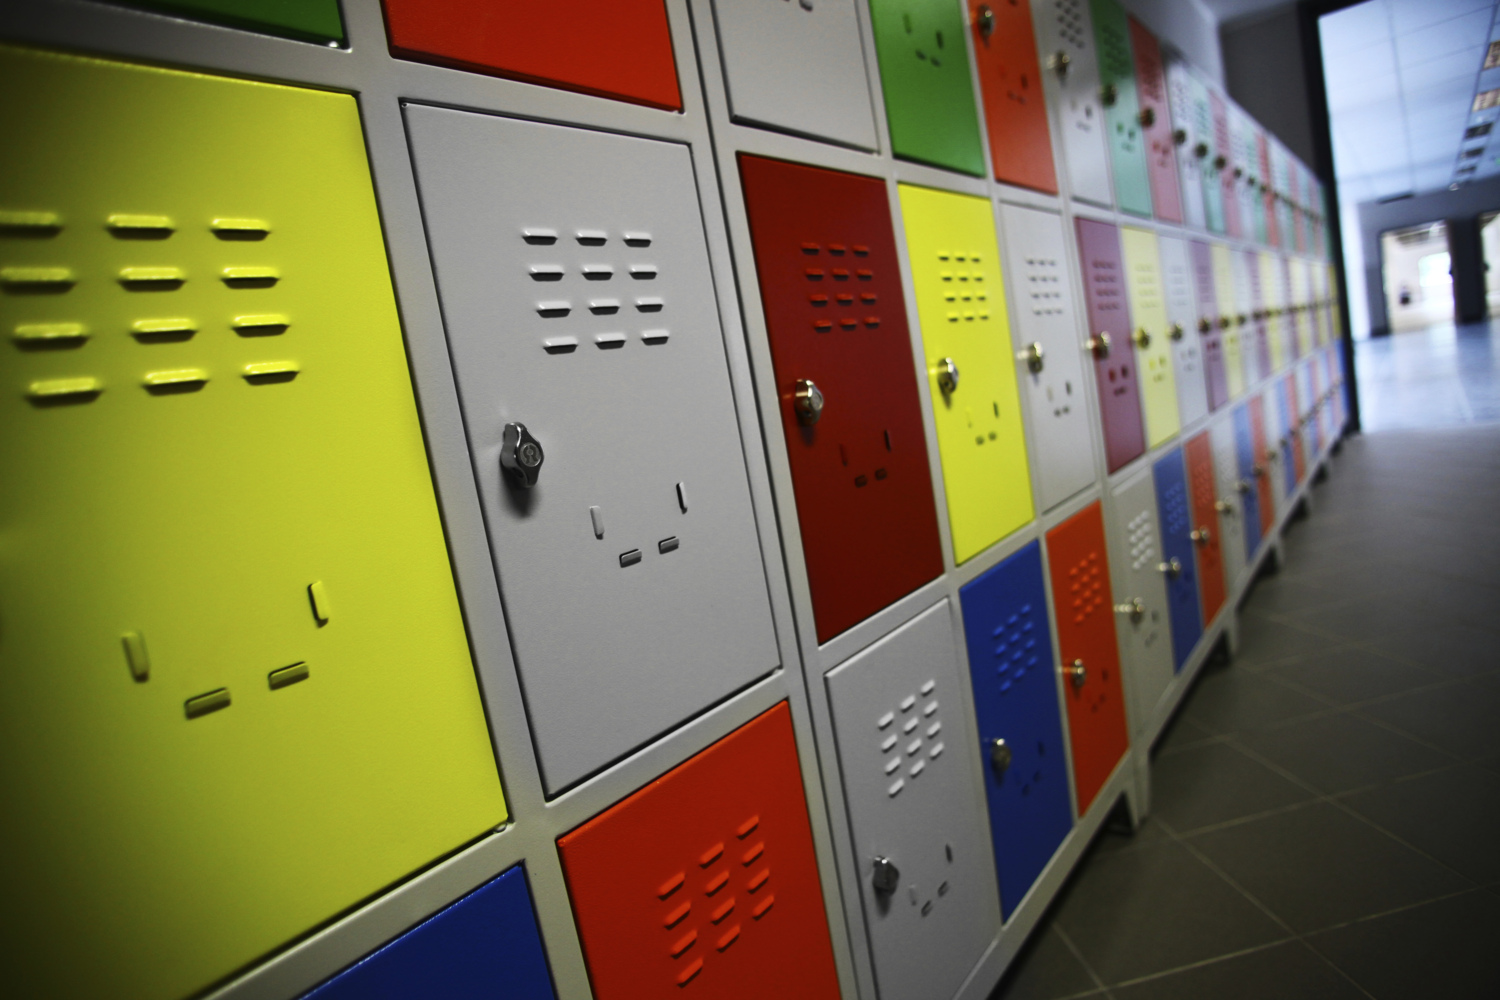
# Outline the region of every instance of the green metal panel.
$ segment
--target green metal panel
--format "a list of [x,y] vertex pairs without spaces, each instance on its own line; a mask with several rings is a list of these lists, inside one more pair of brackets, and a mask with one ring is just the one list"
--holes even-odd
[[1090,5],[1098,54],[1101,88],[1116,198],[1121,210],[1147,217],[1153,215],[1145,144],[1139,121],[1140,109],[1126,13],[1117,0],[1092,0]]
[[980,176],[986,171],[965,38],[964,7],[956,0],[872,0],[873,25],[893,151],[897,156]]
[[337,0],[114,0],[122,5],[144,8],[201,20],[312,41],[344,41],[345,34]]

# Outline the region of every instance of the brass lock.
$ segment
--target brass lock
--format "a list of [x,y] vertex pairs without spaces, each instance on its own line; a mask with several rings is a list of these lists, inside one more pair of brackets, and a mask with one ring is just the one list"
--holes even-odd
[[1172,323],[1168,330],[1168,335],[1171,340],[1176,341],[1182,341],[1184,334],[1184,329],[1180,323]]
[[945,357],[937,363],[937,382],[940,389],[944,394],[949,395],[955,392],[959,384],[959,370],[951,357]]
[[1215,511],[1223,515],[1233,517],[1236,513],[1236,508],[1231,500],[1223,499],[1216,499],[1214,506]]
[[1100,89],[1100,96],[1101,104],[1105,107],[1112,107],[1118,101],[1118,89],[1113,83],[1103,85]]
[[1212,322],[1209,318],[1201,317],[1198,323],[1198,330],[1203,336],[1212,331]]
[[1065,51],[1059,50],[1047,58],[1047,68],[1053,70],[1061,77],[1065,77],[1072,59]]
[[[1196,528],[1190,532],[1190,539],[1201,546],[1206,546],[1211,542],[1212,536],[1209,527]],[[1215,507],[1217,508],[1221,502],[1216,502]]]
[[513,422],[504,426],[499,461],[503,471],[513,484],[524,489],[535,487],[544,459],[544,452],[540,444],[521,423]]
[[817,423],[824,409],[825,403],[823,394],[812,380],[800,379],[795,383],[793,398],[794,409],[801,424],[810,425]]
[[1193,154],[1195,158],[1201,159],[1206,158],[1209,152],[1209,148],[1206,142],[1198,142],[1193,148]]
[[994,30],[996,17],[993,10],[988,4],[981,4],[976,13],[975,23],[983,40],[988,41]]
[[1126,602],[1115,605],[1115,611],[1120,614],[1128,615],[1133,622],[1138,622],[1145,616],[1145,607],[1141,598],[1137,597]]
[[1044,356],[1043,345],[1038,342],[1033,342],[1024,350],[1018,353],[1018,358],[1026,362],[1028,369],[1033,373],[1040,373],[1044,366],[1043,354]]
[[1222,171],[1228,163],[1226,157],[1221,154],[1216,156],[1212,162],[1215,170]]
[[1080,688],[1085,684],[1087,675],[1084,662],[1080,659],[1075,659],[1072,663],[1063,665],[1060,669],[1066,679],[1070,681],[1074,688]]
[[1154,108],[1146,107],[1141,109],[1137,117],[1140,125],[1144,128],[1149,129],[1155,124],[1155,112]]
[[1182,564],[1176,556],[1167,561],[1158,564],[1157,570],[1170,578],[1175,579],[1182,573]]
[[1185,144],[1188,136],[1186,130],[1178,128],[1173,131],[1172,136],[1174,145],[1180,146]]
[[[1235,489],[1242,494],[1249,494],[1253,489],[1253,483],[1246,479],[1238,479],[1235,484]],[[1252,470],[1255,474],[1259,474],[1258,470]]]
[[1144,350],[1148,348],[1152,339],[1148,331],[1143,327],[1138,327],[1133,338],[1135,344],[1139,349]]
[[990,744],[990,761],[991,765],[999,775],[1003,775],[1008,769],[1013,760],[1013,750],[1003,738],[994,738]]
[[1094,336],[1089,337],[1086,343],[1087,348],[1096,358],[1103,358],[1108,356],[1110,349],[1110,335],[1106,332],[1102,332]]

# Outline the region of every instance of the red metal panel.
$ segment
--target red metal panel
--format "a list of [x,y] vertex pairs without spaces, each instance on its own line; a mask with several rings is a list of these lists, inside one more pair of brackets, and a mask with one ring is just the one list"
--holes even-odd
[[[911,344],[885,184],[881,180],[743,155],[740,165],[774,368],[819,642],[825,641],[942,573],[942,559]],[[800,380],[810,380],[821,390],[826,406],[816,423],[799,423],[794,394]]]
[[1265,133],[1257,129],[1256,137],[1259,162],[1259,175],[1263,181],[1262,196],[1265,204],[1266,234],[1267,245],[1274,247],[1279,245],[1279,226],[1276,209],[1276,194],[1271,166],[1269,145]]
[[1215,156],[1213,163],[1221,186],[1226,233],[1233,238],[1243,238],[1243,230],[1233,169],[1232,138],[1229,122],[1227,106],[1221,93],[1210,87],[1210,102],[1213,125]]
[[1194,529],[1198,532],[1197,543],[1200,595],[1205,626],[1211,622],[1225,601],[1225,577],[1219,531],[1219,521],[1216,509],[1216,484],[1209,431],[1204,431],[1187,441],[1185,448]]
[[1180,223],[1183,219],[1178,168],[1162,58],[1157,38],[1134,18],[1129,17],[1129,29],[1135,64],[1140,111],[1140,122],[1146,150],[1154,213],[1157,218]]
[[1056,194],[1057,184],[1030,5],[1022,0],[969,0],[969,9],[995,180]]
[[[1298,426],[1295,424],[1284,429],[1290,440],[1295,474],[1295,481],[1300,484],[1304,480],[1306,472],[1306,459],[1303,436]],[[1291,413],[1294,421],[1300,422],[1304,415],[1299,399],[1298,383],[1294,373],[1289,373],[1285,377]]]
[[573,0],[569,2],[497,3],[492,0],[383,0],[392,51],[400,56],[672,110],[681,110],[681,99],[664,0]]
[[593,989],[598,1000],[639,1000],[697,995],[730,1000],[784,997],[837,1000],[839,992],[789,710],[783,702],[557,841]]
[[1263,395],[1254,395],[1248,400],[1252,435],[1252,450],[1256,473],[1255,477],[1262,539],[1268,537],[1274,520],[1275,506],[1273,495],[1273,485],[1266,465],[1267,441]]
[[[1095,371],[1101,406],[1108,470],[1113,472],[1145,452],[1145,438],[1119,234],[1116,226],[1079,217],[1076,222]],[[1104,337],[1108,338],[1107,348],[1100,345]]]
[[1197,330],[1203,344],[1205,368],[1207,376],[1209,402],[1211,410],[1217,410],[1230,401],[1222,345],[1222,331],[1219,323],[1218,309],[1210,246],[1202,241],[1192,241],[1190,248],[1196,302],[1199,320]]
[[1050,577],[1059,637],[1059,657],[1066,670],[1083,664],[1081,684],[1069,676],[1064,683],[1075,784],[1079,813],[1084,813],[1129,747],[1114,619],[1114,610],[1101,507],[1097,501],[1046,534]]

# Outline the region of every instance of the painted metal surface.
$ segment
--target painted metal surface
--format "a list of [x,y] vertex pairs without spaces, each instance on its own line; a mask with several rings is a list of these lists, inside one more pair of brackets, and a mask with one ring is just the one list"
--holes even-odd
[[1260,538],[1268,537],[1274,524],[1277,510],[1269,470],[1263,458],[1269,449],[1264,402],[1262,395],[1254,395],[1247,402],[1251,435],[1252,474],[1255,478],[1255,486],[1259,502]]
[[1180,428],[1172,339],[1166,306],[1157,236],[1154,231],[1125,226],[1120,231],[1125,277],[1140,383],[1140,392],[1148,445],[1155,448],[1177,434]]
[[1204,167],[1208,149],[1208,133],[1200,130],[1196,114],[1197,94],[1201,86],[1188,62],[1170,51],[1165,57],[1165,75],[1168,94],[1167,104],[1170,110],[1170,126],[1175,150],[1182,214],[1181,221],[1191,228],[1203,230],[1207,225],[1204,196]]
[[968,0],[969,21],[983,102],[993,173],[999,181],[1053,194],[1058,192],[1041,66],[1039,61],[1030,3],[1007,0]]
[[955,560],[962,563],[1033,519],[1033,503],[1024,429],[992,205],[988,199],[902,184],[898,189],[919,317]]
[[1118,229],[1114,225],[1079,217],[1075,219],[1087,311],[1089,336],[1101,411],[1108,470],[1114,472],[1145,451],[1145,432],[1142,418],[1137,370]]
[[1165,579],[1161,568],[1167,555],[1162,551],[1151,469],[1144,469],[1113,491],[1111,510],[1112,516],[1108,529],[1113,549],[1111,555],[1115,624],[1119,639],[1123,669],[1127,672],[1126,688],[1131,704],[1131,729],[1138,734],[1145,733],[1174,675],[1172,644]]
[[1212,624],[1225,600],[1226,576],[1223,548],[1223,532],[1216,506],[1219,496],[1210,432],[1204,431],[1187,440],[1184,445],[1191,514],[1197,560],[1200,604],[1204,625]]
[[963,5],[945,0],[872,0],[870,7],[892,149],[897,156],[981,177],[985,170],[975,97],[965,39],[966,29]]
[[1189,245],[1190,257],[1197,314],[1196,330],[1202,347],[1207,396],[1211,410],[1217,411],[1229,402],[1228,378],[1223,350],[1221,316],[1219,309],[1212,252],[1209,243],[1193,240]]
[[1130,746],[1113,608],[1114,602],[1101,507],[1097,501],[1050,530],[1046,536],[1047,559],[1058,634],[1059,658],[1065,676],[1063,685],[1077,807],[1082,816]]
[[1066,169],[1072,197],[1107,206],[1113,202],[1104,112],[1100,102],[1100,73],[1087,0],[1040,0],[1037,9],[1037,30],[1041,60],[1051,91],[1047,99],[1056,116],[1056,129],[1062,142],[1062,162]]
[[1241,332],[1242,357],[1247,386],[1252,385],[1269,376],[1272,370],[1263,316],[1258,316],[1260,296],[1258,273],[1258,261],[1253,251],[1233,250],[1230,255],[1235,281],[1236,310],[1235,319],[1237,327]]
[[1216,493],[1215,508],[1218,515],[1218,535],[1223,561],[1225,588],[1232,593],[1243,572],[1246,562],[1246,521],[1253,519],[1258,524],[1258,513],[1247,519],[1243,496],[1238,486],[1241,481],[1239,470],[1238,426],[1233,415],[1226,413],[1210,425],[1209,434],[1213,452],[1213,465]]
[[1134,17],[1129,17],[1129,32],[1135,64],[1138,96],[1140,108],[1138,118],[1146,154],[1152,204],[1156,218],[1181,224],[1183,217],[1174,129],[1168,103],[1168,84],[1158,39]]
[[1147,164],[1146,138],[1143,131],[1129,26],[1124,9],[1117,0],[1089,0],[1098,57],[1101,95],[1115,196],[1119,210],[1150,218],[1152,212],[1151,186]]
[[1228,102],[1222,92],[1215,87],[1210,86],[1208,94],[1212,123],[1213,168],[1222,210],[1223,232],[1231,238],[1244,238],[1233,170],[1233,137],[1230,127]]
[[960,594],[977,727],[1001,905],[1005,918],[1013,914],[1072,827],[1072,809],[1041,558],[1040,542],[1034,541],[962,588]]
[[837,1000],[839,990],[789,708],[784,701],[559,839],[558,848],[594,996],[601,1000],[678,997],[695,992],[738,1000],[774,996]]
[[[797,501],[797,513],[819,641],[824,642],[943,572],[940,543],[898,261],[885,185],[880,180],[743,155],[740,162],[761,296],[781,403],[781,418]],[[802,379],[817,385],[827,406],[815,423],[802,423],[794,396]]]
[[1259,251],[1257,273],[1263,317],[1267,330],[1268,354],[1272,370],[1279,371],[1294,357],[1295,346],[1289,337],[1289,328],[1283,311],[1285,304],[1280,276],[1280,264],[1275,255],[1267,251]]
[[1228,394],[1231,399],[1242,396],[1247,388],[1244,354],[1243,327],[1238,324],[1238,302],[1233,263],[1233,253],[1227,245],[1215,242],[1211,249],[1213,283],[1216,294],[1219,323],[1222,335],[1223,355]]
[[[1251,404],[1260,402],[1258,396],[1249,402],[1240,404],[1233,413],[1235,453],[1238,476],[1234,486],[1238,494],[1241,526],[1246,562],[1252,559],[1259,550],[1263,534],[1263,507],[1269,508],[1271,504],[1270,490],[1263,485],[1263,471],[1259,457],[1264,451],[1264,436],[1263,423],[1258,422],[1252,429]],[[1265,513],[1265,520],[1269,520],[1270,510]]]
[[880,1000],[915,1000],[955,994],[1000,929],[1000,918],[991,849],[987,839],[968,747],[973,736],[963,705],[952,609],[946,599],[832,671],[825,677],[838,743],[838,755],[860,881],[859,889]]
[[1162,561],[1167,567],[1164,571],[1171,631],[1174,670],[1180,671],[1203,632],[1204,616],[1200,603],[1199,569],[1195,557],[1193,500],[1189,490],[1187,472],[1182,451],[1173,449],[1160,457],[1153,466],[1161,541]]
[[1296,483],[1290,452],[1289,422],[1285,420],[1281,405],[1285,392],[1285,380],[1280,377],[1268,385],[1255,399],[1260,402],[1265,431],[1265,448],[1257,452],[1257,460],[1264,472],[1264,478],[1270,498],[1271,519],[1273,523],[1285,512],[1289,488],[1294,491]]
[[113,0],[123,5],[161,11],[168,14],[308,41],[342,43],[346,38],[337,0],[205,0]]
[[1180,422],[1185,428],[1208,414],[1207,380],[1205,371],[1203,339],[1198,331],[1198,313],[1195,300],[1192,266],[1187,242],[1177,237],[1159,236],[1158,243],[1162,272],[1162,285],[1166,311],[1167,331],[1174,368]]
[[1233,183],[1241,227],[1240,237],[1247,241],[1264,242],[1264,215],[1257,213],[1256,208],[1259,199],[1257,187],[1261,180],[1255,167],[1256,130],[1255,122],[1239,107],[1230,103],[1228,109],[1231,144],[1231,165],[1233,173]]

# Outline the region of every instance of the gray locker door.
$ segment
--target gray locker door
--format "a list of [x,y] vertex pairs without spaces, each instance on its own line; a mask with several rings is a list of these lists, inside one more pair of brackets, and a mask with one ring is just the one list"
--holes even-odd
[[1295,470],[1287,468],[1283,456],[1282,441],[1290,432],[1284,421],[1279,396],[1282,379],[1278,379],[1267,385],[1261,395],[1265,426],[1266,448],[1264,453],[1256,456],[1256,463],[1266,469],[1271,479],[1271,488],[1276,520],[1281,517],[1286,501],[1286,476],[1295,474]]
[[986,823],[981,811],[979,776],[973,773],[969,752],[973,736],[960,695],[961,677],[950,604],[946,599],[831,672],[826,677],[872,955],[880,1000],[945,1000],[954,994],[1000,929],[999,899]]
[[1207,385],[1203,363],[1201,338],[1197,331],[1197,312],[1189,252],[1186,242],[1178,238],[1163,235],[1158,238],[1163,275],[1164,294],[1174,361],[1180,418],[1184,429],[1208,413]]
[[1199,134],[1194,120],[1192,91],[1194,84],[1191,68],[1182,58],[1169,54],[1166,58],[1166,71],[1170,112],[1177,150],[1177,157],[1185,225],[1195,229],[1204,229],[1206,225],[1203,185],[1203,156],[1199,151],[1200,143],[1205,143],[1207,138]]
[[1244,515],[1239,486],[1238,460],[1232,411],[1225,409],[1210,427],[1216,485],[1216,504],[1219,514],[1218,526],[1221,551],[1223,557],[1227,598],[1232,601],[1246,564]]
[[713,0],[733,119],[867,149],[877,146],[875,126],[855,0]]
[[1040,363],[1019,356],[1018,376],[1023,387],[1033,438],[1031,454],[1042,511],[1050,509],[1094,482],[1093,440],[1084,397],[1084,374],[1076,308],[1072,298],[1064,231],[1060,215],[1009,205],[1001,205],[1007,277],[1011,287],[1014,347],[1024,356],[1037,344],[1041,350]]
[[1161,567],[1164,559],[1160,544],[1155,489],[1150,468],[1115,489],[1107,530],[1113,591],[1116,603],[1116,622],[1132,712],[1131,731],[1140,733],[1149,721],[1174,676],[1174,668],[1166,585]]
[[[778,656],[688,147],[681,145],[431,107],[410,106],[406,111],[422,206],[457,383],[514,650],[545,784],[554,792],[596,771],[776,667]],[[503,441],[511,424],[522,424],[543,450],[534,487],[522,488],[501,470]]]
[[1040,63],[1047,87],[1049,105],[1057,110],[1056,132],[1061,136],[1069,184],[1072,196],[1107,206],[1113,203],[1107,146],[1106,125],[1100,101],[1100,77],[1087,0],[1034,0],[1034,19],[1038,34]]
[[1258,266],[1258,259],[1252,254],[1243,253],[1236,250],[1231,252],[1231,265],[1233,269],[1236,311],[1235,321],[1240,332],[1242,355],[1247,387],[1253,385],[1270,374],[1262,368],[1262,360],[1258,346],[1259,342],[1254,315],[1257,306],[1254,294],[1256,283],[1250,269]]

